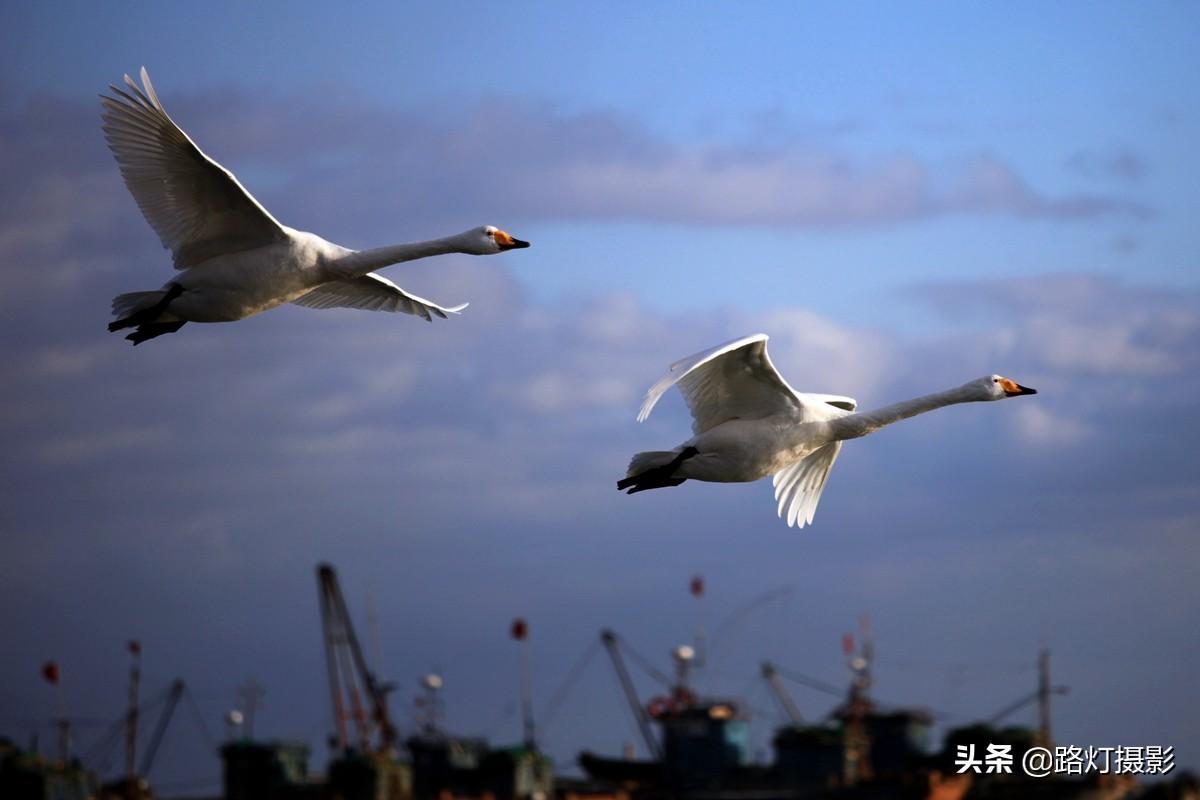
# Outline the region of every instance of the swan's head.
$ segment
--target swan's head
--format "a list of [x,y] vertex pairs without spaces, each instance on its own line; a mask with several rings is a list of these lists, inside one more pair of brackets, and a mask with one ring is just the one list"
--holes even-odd
[[506,232],[493,226],[488,225],[472,229],[461,235],[463,242],[463,252],[476,255],[491,255],[513,249],[526,248],[530,246],[529,242],[516,239]]
[[972,395],[972,399],[983,401],[999,400],[1017,396],[1037,394],[1037,390],[1023,386],[1008,378],[998,375],[991,375],[970,382],[963,387]]

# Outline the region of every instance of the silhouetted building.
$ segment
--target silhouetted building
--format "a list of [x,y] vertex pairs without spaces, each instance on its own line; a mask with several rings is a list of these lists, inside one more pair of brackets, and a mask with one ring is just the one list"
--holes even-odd
[[309,782],[307,763],[309,748],[303,744],[294,743],[235,741],[222,746],[220,750],[223,766],[224,800],[294,800],[319,796],[318,789]]
[[100,796],[99,780],[95,774],[86,770],[75,760],[64,763],[47,759],[35,753],[27,753],[20,750],[9,740],[0,739],[0,798],[7,800],[83,800]]

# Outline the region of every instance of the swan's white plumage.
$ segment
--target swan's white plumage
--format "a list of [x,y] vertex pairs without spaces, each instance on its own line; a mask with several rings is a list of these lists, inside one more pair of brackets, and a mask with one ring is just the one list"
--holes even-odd
[[673,385],[678,385],[693,417],[693,432],[698,434],[726,420],[748,414],[755,416],[795,407],[794,393],[777,373],[765,352],[766,335],[758,334],[730,341],[680,360],[671,365],[667,374],[652,386],[646,395],[637,420],[645,421],[660,397]]
[[314,309],[345,308],[406,313],[416,315],[428,320],[434,316],[445,318],[450,314],[457,314],[467,307],[466,303],[452,307],[442,307],[430,301],[405,291],[386,278],[375,273],[369,273],[354,279],[331,281],[317,287],[307,294],[293,301],[294,304]]
[[797,524],[801,527],[811,523],[829,474],[840,452],[842,441],[828,444],[774,475],[775,498],[778,502],[778,515],[782,518],[786,509],[786,519],[789,526]]
[[653,385],[647,393],[637,418],[640,423],[648,417],[659,399],[672,386],[677,384],[693,416],[693,433],[700,434],[730,419],[758,419],[778,413],[794,413],[804,416],[823,416],[819,406],[828,405],[854,410],[855,401],[848,397],[797,393],[776,370],[767,353],[766,346],[769,337],[765,334],[756,334],[733,340],[687,357],[672,364],[667,374]]
[[214,257],[286,241],[284,228],[244,189],[233,174],[206,155],[168,115],[156,95],[145,67],[140,73],[144,91],[127,75],[123,76],[129,92],[112,85],[117,97],[100,96],[105,108],[102,118],[104,135],[118,163],[124,182],[165,247],[173,251],[175,268],[187,269]]

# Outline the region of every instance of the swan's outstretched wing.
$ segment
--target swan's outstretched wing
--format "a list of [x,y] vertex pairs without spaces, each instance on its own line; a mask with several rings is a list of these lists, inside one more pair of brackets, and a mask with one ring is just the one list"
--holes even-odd
[[443,307],[405,291],[389,280],[375,273],[370,273],[356,278],[325,283],[294,301],[296,305],[317,309],[338,308],[352,308],[376,311],[400,312],[420,316],[429,321],[434,316],[445,318],[450,314],[457,314],[467,307],[466,303],[450,308]]
[[845,396],[811,393],[797,393],[798,398],[807,405],[819,406],[822,405],[830,406],[848,412],[854,412],[857,407],[856,399]]
[[112,86],[113,97],[101,96],[104,107],[102,128],[125,182],[149,224],[153,227],[165,247],[173,251],[175,268],[185,270],[219,254],[236,252],[287,239],[281,225],[242,187],[233,174],[205,155],[165,112],[143,67],[140,74],[144,89],[139,87],[127,74],[124,78],[128,91]]
[[668,373],[648,391],[638,415],[638,422],[646,419],[658,400],[667,389],[677,384],[693,416],[693,432],[698,434],[733,418],[754,419],[790,410],[800,412],[802,408],[800,399],[774,368],[766,352],[767,334],[755,334],[729,342],[680,360],[671,366]]
[[843,442],[837,441],[821,447],[803,459],[775,474],[773,480],[779,515],[783,519],[786,510],[786,521],[789,526],[796,525],[801,528],[811,523],[830,471],[840,451]]

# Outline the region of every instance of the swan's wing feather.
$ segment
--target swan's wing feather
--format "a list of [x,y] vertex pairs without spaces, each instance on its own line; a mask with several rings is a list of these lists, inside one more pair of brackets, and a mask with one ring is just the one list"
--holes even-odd
[[294,301],[296,305],[317,309],[344,308],[406,313],[422,317],[428,321],[434,316],[445,318],[451,314],[457,314],[467,307],[466,303],[452,307],[443,307],[405,291],[386,278],[374,273],[369,273],[352,279],[332,281],[321,285]]
[[803,408],[796,394],[775,369],[766,351],[767,334],[756,334],[734,340],[680,360],[671,366],[667,374],[648,391],[638,416],[639,421],[645,420],[665,390],[677,384],[693,416],[693,432],[698,434],[733,418],[755,419],[786,411],[799,411]]
[[842,442],[838,441],[823,446],[796,463],[775,474],[773,480],[779,515],[783,519],[786,509],[786,519],[789,526],[796,525],[801,528],[811,523],[829,474],[840,452]]
[[143,66],[141,72],[142,88],[126,74],[127,91],[112,85],[113,96],[103,96],[102,130],[127,186],[149,224],[153,227],[165,247],[173,251],[175,268],[186,269],[215,256],[284,241],[287,237],[281,225],[240,185],[234,175],[206,155],[166,113]]

